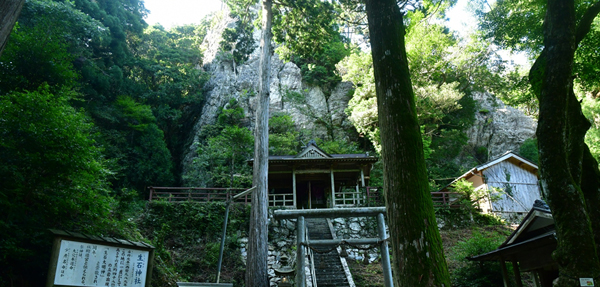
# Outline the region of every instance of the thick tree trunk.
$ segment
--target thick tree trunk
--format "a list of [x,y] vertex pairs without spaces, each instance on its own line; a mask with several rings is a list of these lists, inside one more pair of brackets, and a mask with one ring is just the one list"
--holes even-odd
[[0,0],[0,57],[6,45],[10,34],[19,16],[25,0]]
[[451,286],[441,244],[441,239],[435,220],[433,206],[429,190],[421,136],[416,114],[414,94],[412,88],[405,49],[403,17],[395,0],[367,0],[366,5],[371,42],[381,136],[384,177],[384,189],[386,200],[388,222],[392,247],[394,279],[395,286]]
[[255,136],[255,150],[253,168],[253,179],[256,189],[252,195],[252,207],[250,221],[250,228],[246,275],[246,286],[253,287],[268,287],[269,283],[267,270],[268,248],[268,157],[268,130],[270,87],[270,72],[271,44],[272,0],[263,0],[263,12],[262,37],[261,42],[262,48],[260,61],[259,80],[260,87],[256,119]]
[[575,9],[573,1],[549,0],[546,18],[544,25],[545,49],[542,55],[541,75],[537,77],[539,88],[540,113],[537,133],[540,153],[540,166],[542,189],[552,211],[559,241],[557,248],[553,255],[559,266],[560,274],[558,286],[578,286],[579,282],[577,278],[597,278],[600,274],[600,265],[596,251],[596,247],[581,189],[581,164],[584,150],[583,137],[590,124],[580,118],[578,102],[574,99],[572,77],[573,58],[576,47]]

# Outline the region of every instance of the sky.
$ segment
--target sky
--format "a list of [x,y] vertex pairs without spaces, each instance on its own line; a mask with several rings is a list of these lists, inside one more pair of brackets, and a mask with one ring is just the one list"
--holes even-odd
[[[150,12],[146,20],[148,24],[152,25],[158,22],[168,29],[174,26],[186,24],[197,23],[206,15],[212,12],[220,10],[223,4],[221,0],[144,0],[145,6]],[[472,29],[475,22],[466,9],[468,0],[459,0],[456,6],[449,13],[450,18],[449,27],[454,30],[459,31],[467,31],[471,26]]]
[[[212,12],[221,10],[225,4],[220,0],[144,0],[145,6],[150,12],[145,21],[150,25],[159,23],[168,30],[173,26],[196,23],[197,24],[206,15]],[[476,28],[476,21],[467,9],[469,0],[458,0],[456,5],[447,13],[449,20],[447,26],[464,37]],[[501,51],[501,55],[504,59],[508,59],[520,64],[524,64],[528,61],[524,55],[512,55],[506,51]]]
[[221,9],[222,3],[220,0],[144,0],[145,6],[150,12],[146,19],[146,21],[150,26],[158,22],[167,29],[175,26],[194,23],[198,24],[204,16],[210,13]]

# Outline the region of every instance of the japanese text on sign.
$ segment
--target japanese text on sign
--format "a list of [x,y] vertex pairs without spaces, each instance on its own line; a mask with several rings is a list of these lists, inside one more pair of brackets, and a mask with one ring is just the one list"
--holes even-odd
[[56,285],[82,286],[86,287],[90,286],[94,287],[98,286],[107,287],[141,287],[145,286],[149,252],[140,250],[86,243],[66,240],[62,240],[61,243],[54,283]]

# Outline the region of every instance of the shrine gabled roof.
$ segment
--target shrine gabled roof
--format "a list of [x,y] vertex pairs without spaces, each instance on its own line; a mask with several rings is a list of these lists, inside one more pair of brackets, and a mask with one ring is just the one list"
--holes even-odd
[[300,158],[296,156],[269,156],[269,163],[299,162],[312,162],[319,161],[323,162],[334,161],[338,162],[341,161],[352,161],[371,162],[375,162],[379,159],[377,157],[366,155],[368,154],[333,154],[328,157],[302,157]]
[[[269,156],[269,163],[304,162],[332,162],[349,161],[368,162],[375,163],[378,159],[377,157],[366,154],[329,154],[319,148],[314,140],[311,140],[302,151],[295,155],[273,156]],[[249,162],[253,162],[252,158]]]

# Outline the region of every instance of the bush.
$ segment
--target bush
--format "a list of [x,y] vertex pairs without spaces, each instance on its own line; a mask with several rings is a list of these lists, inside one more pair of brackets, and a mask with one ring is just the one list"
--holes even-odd
[[[143,235],[152,241],[156,248],[155,253],[156,264],[153,273],[153,286],[173,286],[173,281],[208,282],[214,282],[219,252],[225,209],[226,205],[222,202],[207,203],[187,202],[177,204],[161,201],[152,201],[138,224]],[[235,286],[243,286],[244,274],[244,267],[241,257],[238,241],[239,236],[247,236],[249,225],[249,206],[241,204],[231,204],[230,209],[226,241],[224,252],[221,280],[225,282],[233,282]]]
[[[486,286],[484,287],[496,286],[503,287],[503,282],[501,268],[498,262],[475,262],[469,261],[465,258],[485,253],[495,250],[503,241],[505,236],[497,233],[483,234],[479,232],[474,232],[473,237],[465,241],[459,243],[453,249],[453,256],[452,260],[456,261],[458,267],[451,275],[452,284],[456,287],[473,287]],[[510,285],[515,285],[511,281]]]

